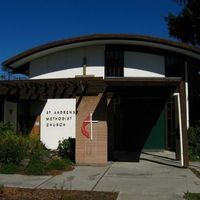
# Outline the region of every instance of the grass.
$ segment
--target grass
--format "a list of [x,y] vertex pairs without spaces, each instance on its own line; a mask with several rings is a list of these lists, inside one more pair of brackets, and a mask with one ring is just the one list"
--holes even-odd
[[6,165],[2,165],[0,169],[0,173],[5,174],[13,174],[17,172],[17,166],[14,164],[8,164]]
[[73,164],[70,160],[62,159],[56,159],[52,160],[48,165],[47,168],[50,170],[64,170],[69,169],[67,168]]
[[185,197],[186,200],[200,200],[200,193],[193,193],[187,192],[184,197]]
[[2,193],[0,193],[0,199],[19,200],[41,200],[39,199],[46,200],[116,200],[118,195],[118,193],[112,192],[106,192],[86,191],[75,191],[69,190],[41,189],[30,189],[14,188],[4,187]]
[[0,173],[3,174],[17,174],[36,175],[56,175],[60,174],[64,171],[68,171],[73,170],[74,166],[73,168],[74,163],[70,160],[65,159],[61,159],[57,158],[59,159],[54,159],[50,160],[47,162],[41,161],[43,160],[37,159],[31,160],[27,166],[24,166],[12,164],[2,165],[0,168]]

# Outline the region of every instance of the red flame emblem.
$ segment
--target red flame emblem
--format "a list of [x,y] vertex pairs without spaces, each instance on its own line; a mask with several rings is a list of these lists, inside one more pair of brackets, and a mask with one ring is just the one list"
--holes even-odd
[[81,127],[81,131],[84,136],[88,138],[89,138],[89,133],[87,129],[86,130],[86,126],[90,123],[91,118],[90,120],[90,112],[84,120]]

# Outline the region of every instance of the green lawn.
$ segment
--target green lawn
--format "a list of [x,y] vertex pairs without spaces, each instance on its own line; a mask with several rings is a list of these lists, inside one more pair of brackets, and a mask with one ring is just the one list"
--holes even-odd
[[193,193],[187,192],[185,195],[185,199],[188,200],[200,200],[200,193]]

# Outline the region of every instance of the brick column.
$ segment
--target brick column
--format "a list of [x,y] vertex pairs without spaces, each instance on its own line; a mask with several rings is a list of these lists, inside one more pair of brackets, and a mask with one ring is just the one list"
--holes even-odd
[[[106,97],[101,92],[101,94],[94,96],[90,96],[76,97],[78,98],[76,99],[81,98],[80,103],[78,106],[77,110],[76,123],[76,163],[79,164],[83,165],[92,164],[106,164],[107,162],[107,132],[106,109]],[[92,112],[93,114],[93,120],[97,120],[98,122],[97,123],[93,123],[93,140],[87,138],[82,134],[81,129],[82,124],[87,115]],[[90,132],[90,124],[88,124],[86,129]]]

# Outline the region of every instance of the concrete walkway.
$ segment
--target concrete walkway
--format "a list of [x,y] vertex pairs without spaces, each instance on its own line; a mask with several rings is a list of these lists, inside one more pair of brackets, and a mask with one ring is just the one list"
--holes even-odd
[[[0,184],[4,184],[5,186],[31,188],[51,188],[75,190],[100,191],[115,191],[119,192],[118,200],[147,200],[145,199],[152,200],[156,199],[162,200],[183,199],[184,192],[190,191],[191,192],[200,192],[200,179],[196,177],[190,169],[184,169],[179,167],[179,163],[173,160],[171,153],[167,152],[161,153],[146,153],[142,154],[140,163],[120,162],[109,163],[106,167],[76,166],[72,172],[66,172],[61,175],[55,176],[35,176],[13,175],[0,175]],[[191,163],[192,167],[200,171],[200,163]]]

